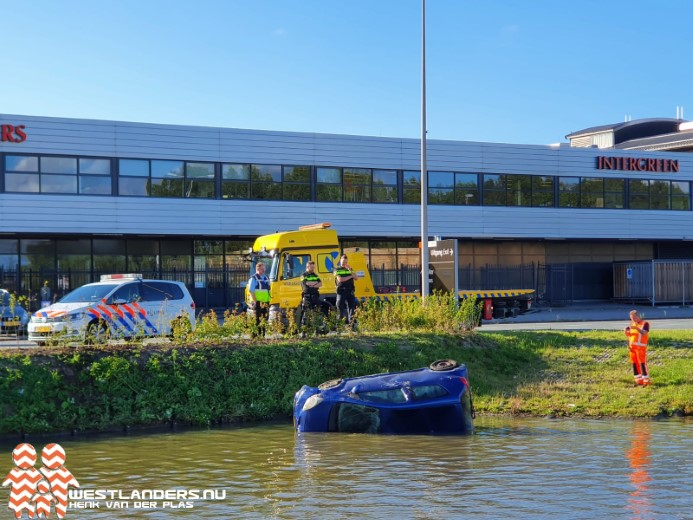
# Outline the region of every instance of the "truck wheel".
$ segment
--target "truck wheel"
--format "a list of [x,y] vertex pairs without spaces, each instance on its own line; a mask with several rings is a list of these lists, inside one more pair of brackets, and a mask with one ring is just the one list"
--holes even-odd
[[438,360],[433,362],[429,367],[432,371],[446,371],[456,369],[459,365],[455,360],[451,359],[444,359]]

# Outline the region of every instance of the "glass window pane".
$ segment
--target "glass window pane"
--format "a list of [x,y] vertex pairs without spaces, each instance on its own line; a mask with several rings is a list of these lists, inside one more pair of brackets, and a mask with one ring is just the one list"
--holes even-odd
[[222,183],[222,199],[249,199],[249,186],[248,182],[239,182],[227,181]]
[[420,186],[421,180],[421,171],[403,171],[403,182],[404,186]]
[[77,159],[68,157],[41,157],[40,164],[41,172],[44,173],[69,174],[77,174]]
[[559,177],[559,207],[579,207],[580,184],[579,183],[580,179],[577,177]]
[[670,181],[654,180],[650,182],[650,205],[651,209],[663,209],[667,210],[671,208],[670,203]]
[[373,170],[373,184],[391,185],[396,186],[397,182],[397,170]]
[[393,186],[373,186],[373,202],[384,203],[397,203],[397,188]]
[[41,174],[41,193],[77,193],[77,176],[59,175],[45,175]]
[[213,163],[186,163],[186,175],[188,178],[203,179],[215,179],[215,169]]
[[124,196],[149,196],[149,186],[150,182],[149,179],[143,178],[121,178],[119,180],[119,195]]
[[283,193],[283,200],[304,201],[309,201],[311,197],[310,184],[284,184]]
[[179,161],[167,161],[153,160],[151,163],[151,177],[161,179],[174,178],[183,178],[183,163]]
[[110,160],[104,159],[93,159],[79,158],[79,172],[83,174],[102,175],[110,175]]
[[607,178],[604,180],[605,190],[605,208],[624,209],[625,193],[625,180],[621,178]]
[[506,178],[507,190],[506,203],[510,206],[531,206],[531,176],[527,175],[507,175]]
[[284,182],[299,182],[310,183],[310,166],[284,166]]
[[250,166],[242,164],[222,164],[222,178],[230,180],[249,180],[250,176]]
[[110,195],[112,190],[111,179],[110,177],[96,176],[79,176],[79,193],[84,194],[89,194]]
[[532,205],[536,207],[554,207],[554,177],[550,176],[532,176]]
[[38,157],[34,156],[18,156],[8,155],[5,157],[6,171],[15,171],[38,172]]
[[429,204],[454,204],[454,190],[451,188],[429,188],[428,199]]
[[604,182],[603,178],[582,177],[581,180],[581,199],[580,206],[584,208],[600,208],[604,207]]
[[186,185],[185,196],[189,198],[215,198],[215,185],[214,181],[202,180],[187,180]]
[[121,159],[119,162],[119,175],[126,176],[149,177],[149,161],[143,160]]
[[690,210],[690,182],[671,182],[672,196],[672,209],[677,210]]
[[403,202],[407,204],[421,204],[421,194],[420,189],[403,189]]
[[153,179],[151,181],[151,196],[158,197],[183,197],[184,191],[184,183],[183,179]]
[[121,239],[93,239],[93,253],[106,255],[107,254],[125,254],[125,240]]
[[7,173],[5,176],[5,191],[10,192],[28,192],[39,193],[39,174],[13,174]]
[[328,183],[341,184],[342,178],[341,174],[341,170],[337,168],[317,168],[316,175],[317,173],[317,183]]
[[649,180],[641,180],[631,179],[628,181],[630,194],[629,199],[629,208],[634,209],[649,209],[650,205],[649,196]]
[[458,205],[479,205],[479,200],[478,189],[470,188],[456,188],[455,193],[455,203]]
[[282,187],[281,183],[275,182],[259,182],[253,181],[251,189],[251,199],[258,200],[281,200],[282,191]]
[[483,204],[487,206],[502,206],[506,205],[506,175],[490,174],[483,174]]
[[371,181],[372,174],[370,169],[358,168],[345,168],[343,171],[343,178],[345,186],[349,184],[366,184],[370,185]]
[[317,187],[317,193],[316,193],[318,201],[342,201],[342,186],[334,184],[319,184]]
[[430,171],[428,174],[428,184],[429,188],[452,188],[454,185],[454,175],[452,172],[448,172]]
[[223,254],[223,241],[219,240],[195,240],[194,243],[194,253],[197,255],[208,255],[215,254],[219,255]]
[[281,182],[281,166],[277,165],[252,165],[251,170],[251,178],[253,182],[259,181],[262,182]]
[[371,197],[370,185],[352,185],[348,184],[345,175],[344,198],[345,202],[371,202]]

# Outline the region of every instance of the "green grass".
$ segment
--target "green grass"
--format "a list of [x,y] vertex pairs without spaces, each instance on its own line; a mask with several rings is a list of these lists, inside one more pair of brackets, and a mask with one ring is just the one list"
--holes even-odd
[[567,332],[545,331],[521,332],[411,332],[260,341],[241,340],[213,345],[159,346],[56,347],[0,354],[0,434],[96,430],[175,423],[204,425],[241,421],[291,417],[293,395],[304,383],[313,386],[330,379],[417,368],[446,357],[467,364],[477,413],[593,417],[649,417],[693,414],[693,342],[690,331],[655,331],[650,335],[649,364],[653,383],[652,387],[633,387],[630,361],[622,332]]

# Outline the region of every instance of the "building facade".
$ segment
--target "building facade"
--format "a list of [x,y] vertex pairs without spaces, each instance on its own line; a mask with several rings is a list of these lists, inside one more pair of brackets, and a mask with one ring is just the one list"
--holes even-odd
[[[200,307],[228,307],[240,300],[247,272],[242,256],[256,236],[315,222],[332,222],[347,251],[357,247],[367,252],[377,286],[411,285],[410,272],[419,266],[420,200],[420,142],[410,139],[198,127],[10,115],[0,115],[0,280],[4,288],[32,295],[47,279],[57,296],[106,272],[139,272],[153,276],[179,278],[189,285]],[[693,213],[691,203],[693,156],[675,152],[545,146],[431,140],[427,143],[429,235],[460,239],[460,265],[476,275],[499,269],[534,269],[532,284],[538,284],[540,267],[577,265],[604,278],[585,286],[581,276],[569,280],[571,299],[609,299],[608,267],[613,261],[693,257]]]

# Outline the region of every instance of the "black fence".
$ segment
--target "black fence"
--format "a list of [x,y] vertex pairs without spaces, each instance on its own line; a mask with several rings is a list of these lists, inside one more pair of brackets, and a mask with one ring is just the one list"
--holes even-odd
[[539,264],[537,270],[537,283],[536,288],[538,300],[554,305],[567,305],[576,301],[599,300],[610,300],[613,296],[613,265],[610,261],[603,263],[572,263],[550,264]]

